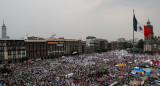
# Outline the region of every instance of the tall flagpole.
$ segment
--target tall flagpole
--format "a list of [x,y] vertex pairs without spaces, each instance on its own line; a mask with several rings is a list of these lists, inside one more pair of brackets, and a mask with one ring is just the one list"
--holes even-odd
[[[134,25],[133,28],[133,65],[135,62],[134,61],[135,57],[134,52]],[[134,8],[133,10],[133,18],[134,16]],[[133,22],[134,24],[134,19]]]

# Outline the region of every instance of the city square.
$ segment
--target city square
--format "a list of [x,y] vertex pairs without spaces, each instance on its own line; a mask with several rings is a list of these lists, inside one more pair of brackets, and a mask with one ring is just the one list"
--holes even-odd
[[[87,54],[71,56],[67,56],[67,57],[63,56],[59,58],[55,59],[43,59],[45,60],[38,59],[25,61],[24,63],[19,63],[11,64],[7,67],[12,70],[11,74],[1,74],[1,82],[8,86],[12,85],[19,86],[30,86],[28,85],[39,86],[43,85],[48,86],[102,86],[100,85],[108,86],[114,83],[117,84],[112,86],[130,86],[130,85],[134,86],[134,84],[137,84],[137,86],[145,84],[146,85],[151,85],[156,86],[159,84],[144,82],[149,76],[152,77],[159,79],[158,75],[159,71],[159,65],[155,66],[152,66],[155,64],[150,64],[150,61],[147,62],[147,60],[151,60],[153,57],[149,55],[140,54],[136,54],[135,60],[135,64],[132,64],[132,59],[129,54],[123,51],[124,52],[116,51],[111,51],[113,52],[109,52],[100,54],[96,53],[92,54]],[[134,67],[141,67],[142,64],[148,64],[146,65],[148,66],[143,68],[148,68],[152,70],[150,75],[144,74],[139,76],[138,73],[134,75],[130,72],[132,72]],[[159,56],[157,56],[156,60],[160,60]],[[143,77],[147,77],[144,80]]]
[[159,31],[160,26],[159,22],[160,18],[160,0],[110,0],[1,0],[0,3],[0,75],[0,86],[160,86],[160,29]]

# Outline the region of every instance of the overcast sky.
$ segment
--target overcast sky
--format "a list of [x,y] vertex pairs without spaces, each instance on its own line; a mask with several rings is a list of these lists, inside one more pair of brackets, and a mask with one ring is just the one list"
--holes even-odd
[[[147,20],[149,19],[154,28],[154,32],[156,36],[160,35],[160,0],[0,0],[0,25],[4,24],[3,23],[3,18],[5,23],[7,27],[7,35],[8,35],[12,38],[19,38],[28,36],[49,37],[53,34],[56,34],[56,37],[64,37],[70,39],[81,39],[85,40],[86,36],[94,36],[98,38],[102,38],[107,39],[110,41],[113,41],[123,37],[124,38],[128,39],[132,39],[133,19],[133,9],[135,9],[135,14],[138,21],[143,24],[146,24]],[[140,33],[135,33],[135,38],[139,38],[139,39],[144,37],[144,35]]]

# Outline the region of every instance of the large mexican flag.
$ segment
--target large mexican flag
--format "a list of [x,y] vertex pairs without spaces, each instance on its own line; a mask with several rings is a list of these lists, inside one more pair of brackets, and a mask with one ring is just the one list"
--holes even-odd
[[135,19],[135,14],[133,18],[133,23],[134,31],[140,32],[144,34],[145,37],[148,37],[152,31],[147,27],[144,25],[138,22],[136,18]]

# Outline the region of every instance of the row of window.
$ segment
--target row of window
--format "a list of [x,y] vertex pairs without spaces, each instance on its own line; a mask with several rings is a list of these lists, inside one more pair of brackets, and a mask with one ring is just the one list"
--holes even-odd
[[0,55],[4,55],[4,52],[0,52]]
[[4,50],[4,47],[0,47],[0,50]]
[[20,53],[25,54],[25,51],[8,51],[8,53],[10,56],[13,52],[14,56],[16,54],[22,54]]
[[0,46],[4,46],[6,44],[1,42],[0,41]]
[[27,49],[24,47],[7,47],[8,50],[15,49]]
[[25,54],[21,55],[8,55],[8,59],[13,59],[25,57]]
[[[25,51],[21,51],[23,52],[17,52],[18,55],[20,55],[23,54],[21,55],[25,54]],[[0,52],[0,55],[4,55],[4,52]],[[13,54],[16,55],[16,52],[14,50]],[[8,52],[8,55],[11,55],[11,52]]]

